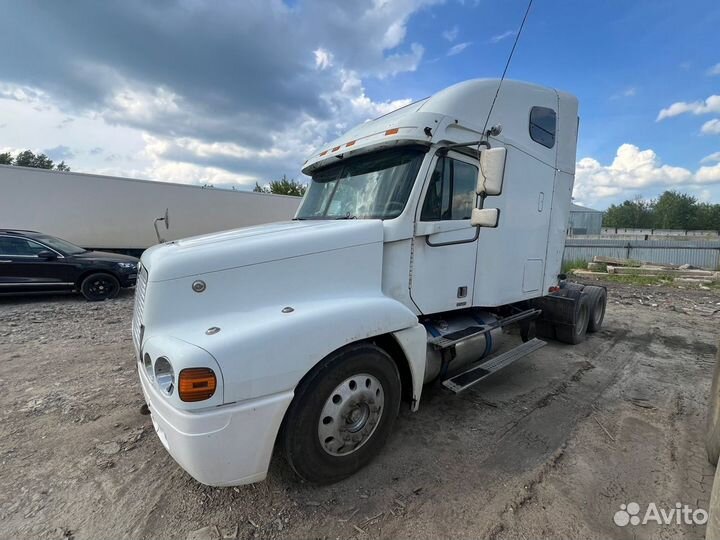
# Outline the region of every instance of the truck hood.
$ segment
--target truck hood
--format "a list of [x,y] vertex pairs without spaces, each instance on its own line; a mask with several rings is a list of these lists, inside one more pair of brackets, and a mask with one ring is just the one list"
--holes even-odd
[[163,281],[187,277],[285,259],[344,248],[383,242],[383,228],[381,220],[306,220],[280,222],[220,232],[188,238],[154,246],[145,251],[141,259],[151,281]]

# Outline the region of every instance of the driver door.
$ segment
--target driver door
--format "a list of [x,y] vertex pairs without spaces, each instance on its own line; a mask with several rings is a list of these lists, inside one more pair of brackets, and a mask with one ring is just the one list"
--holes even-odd
[[471,226],[470,220],[472,210],[477,204],[476,185],[479,165],[477,159],[452,151],[444,155],[437,155],[417,211],[410,281],[411,298],[422,313],[427,314],[465,308],[472,305],[477,249],[478,228]]

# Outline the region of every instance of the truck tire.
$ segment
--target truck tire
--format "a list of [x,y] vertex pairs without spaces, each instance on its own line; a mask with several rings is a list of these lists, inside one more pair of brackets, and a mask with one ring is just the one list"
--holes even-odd
[[712,485],[708,511],[709,517],[706,525],[705,540],[720,540],[720,467],[718,467],[714,476],[714,480]]
[[607,295],[605,288],[596,286],[586,286],[584,289],[585,294],[589,295],[590,303],[590,311],[587,332],[592,333],[597,332],[601,329],[606,309]]
[[707,458],[711,465],[716,466],[720,457],[720,342],[718,342],[718,348],[708,403],[708,408],[706,428],[705,443]]
[[581,292],[575,296],[575,306],[574,323],[571,325],[556,325],[555,331],[557,340],[569,344],[577,344],[581,342],[585,339],[590,317],[590,296]]
[[401,381],[395,361],[382,349],[370,343],[358,343],[337,351],[321,362],[299,385],[284,421],[282,441],[286,458],[293,470],[304,480],[319,484],[333,483],[352,475],[370,462],[386,442],[398,413],[401,399]]
[[116,297],[120,290],[120,283],[116,277],[108,273],[94,273],[84,278],[80,286],[80,290],[84,297],[89,301],[100,301]]

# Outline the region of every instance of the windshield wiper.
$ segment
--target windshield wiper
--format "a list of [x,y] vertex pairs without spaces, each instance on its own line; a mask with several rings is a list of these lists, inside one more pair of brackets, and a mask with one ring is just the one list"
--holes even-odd
[[353,215],[352,215],[348,212],[345,216],[341,216],[334,218],[337,220],[342,220],[357,219],[357,217]]

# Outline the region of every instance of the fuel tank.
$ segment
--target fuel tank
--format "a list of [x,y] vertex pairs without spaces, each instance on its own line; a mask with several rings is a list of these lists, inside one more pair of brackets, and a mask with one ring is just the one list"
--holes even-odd
[[[448,315],[434,316],[423,321],[427,331],[428,344],[426,357],[427,361],[424,380],[426,384],[436,379],[443,370],[442,354],[431,342],[438,337],[445,337],[449,339],[455,339],[465,332],[469,332],[473,329],[477,330],[481,327],[493,324],[497,321],[497,317],[489,312],[475,311],[458,315]],[[446,375],[451,375],[472,363],[480,361],[492,353],[501,339],[503,333],[501,328],[497,328],[488,333],[477,335],[459,343],[455,347],[455,354],[449,362],[446,369]]]

